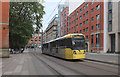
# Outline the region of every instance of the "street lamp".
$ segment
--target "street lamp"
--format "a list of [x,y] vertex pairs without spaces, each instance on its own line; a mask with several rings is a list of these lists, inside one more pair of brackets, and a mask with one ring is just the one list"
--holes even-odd
[[41,27],[42,33],[41,32],[42,36],[42,38],[41,41],[42,39],[41,44],[41,49],[43,46],[43,29]]

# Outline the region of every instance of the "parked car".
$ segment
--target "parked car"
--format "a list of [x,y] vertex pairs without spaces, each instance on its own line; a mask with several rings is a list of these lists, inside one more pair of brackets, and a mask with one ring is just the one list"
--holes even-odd
[[19,53],[19,51],[16,47],[16,49],[14,49],[13,53],[15,54]]
[[9,48],[9,51],[12,55],[13,53],[13,49],[11,48]]

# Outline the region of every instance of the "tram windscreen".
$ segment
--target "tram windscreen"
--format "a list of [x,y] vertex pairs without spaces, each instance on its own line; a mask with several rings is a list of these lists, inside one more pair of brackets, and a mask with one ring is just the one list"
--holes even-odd
[[77,50],[81,50],[85,49],[85,40],[84,36],[80,35],[74,35],[72,39],[72,46],[73,44],[72,49]]

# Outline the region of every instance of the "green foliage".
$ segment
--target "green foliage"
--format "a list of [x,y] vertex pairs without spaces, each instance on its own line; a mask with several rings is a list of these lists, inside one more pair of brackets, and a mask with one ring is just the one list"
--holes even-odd
[[10,5],[10,19],[9,24],[10,22],[9,26],[10,34],[10,48],[18,48],[18,49],[25,46],[28,42],[28,41],[32,35],[32,34],[34,30],[33,25],[36,25],[36,31],[37,33],[42,26],[41,22],[44,14],[45,14],[44,10],[44,6],[38,2],[11,2]]

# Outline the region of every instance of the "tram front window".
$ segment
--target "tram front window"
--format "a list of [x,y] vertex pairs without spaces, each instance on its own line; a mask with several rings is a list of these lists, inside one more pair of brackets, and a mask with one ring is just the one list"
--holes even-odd
[[85,48],[85,40],[83,39],[78,39],[80,38],[76,39],[73,39],[72,42],[73,47],[71,48],[74,50],[84,50]]

